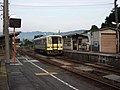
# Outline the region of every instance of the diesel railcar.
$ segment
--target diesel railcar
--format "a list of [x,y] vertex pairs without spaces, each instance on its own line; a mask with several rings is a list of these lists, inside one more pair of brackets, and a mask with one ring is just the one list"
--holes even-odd
[[48,55],[59,55],[63,53],[63,47],[62,36],[60,35],[47,35],[49,36],[45,36],[39,37],[34,39],[34,47],[35,51],[42,53],[44,53]]

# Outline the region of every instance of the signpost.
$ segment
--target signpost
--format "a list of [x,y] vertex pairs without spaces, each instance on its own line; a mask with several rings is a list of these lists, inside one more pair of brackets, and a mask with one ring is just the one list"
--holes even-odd
[[9,27],[13,28],[14,32],[14,64],[16,64],[16,46],[15,33],[15,28],[20,28],[21,26],[21,19],[15,18],[10,18],[9,23]]

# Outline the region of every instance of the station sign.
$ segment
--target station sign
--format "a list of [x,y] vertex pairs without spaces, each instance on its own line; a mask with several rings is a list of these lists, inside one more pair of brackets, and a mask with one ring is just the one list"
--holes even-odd
[[21,26],[21,19],[17,18],[10,18],[9,21],[9,27],[14,28],[20,28]]

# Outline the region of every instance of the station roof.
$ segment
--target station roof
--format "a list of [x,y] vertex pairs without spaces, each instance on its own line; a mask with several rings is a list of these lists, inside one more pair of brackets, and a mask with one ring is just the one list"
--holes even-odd
[[65,36],[70,37],[80,37],[87,38],[89,37],[81,34],[76,33],[76,34],[63,35],[63,37],[67,37]]
[[[108,27],[106,28],[104,28],[96,30],[88,30],[83,33],[84,34],[90,32],[95,32],[100,31],[111,30],[116,31],[116,28]],[[117,30],[120,31],[120,29]]]

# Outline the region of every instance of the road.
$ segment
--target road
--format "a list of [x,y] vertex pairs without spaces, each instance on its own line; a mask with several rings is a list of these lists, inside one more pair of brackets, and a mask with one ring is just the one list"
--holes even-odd
[[21,56],[17,56],[17,63],[15,64],[11,63],[10,65],[7,65],[8,80],[9,84],[9,89],[12,90],[44,90],[103,90],[98,87],[92,83],[88,82],[82,78],[71,73],[67,71],[61,69],[55,66],[53,66],[49,64],[44,63],[41,61],[35,60],[27,56],[23,56],[19,55]]

